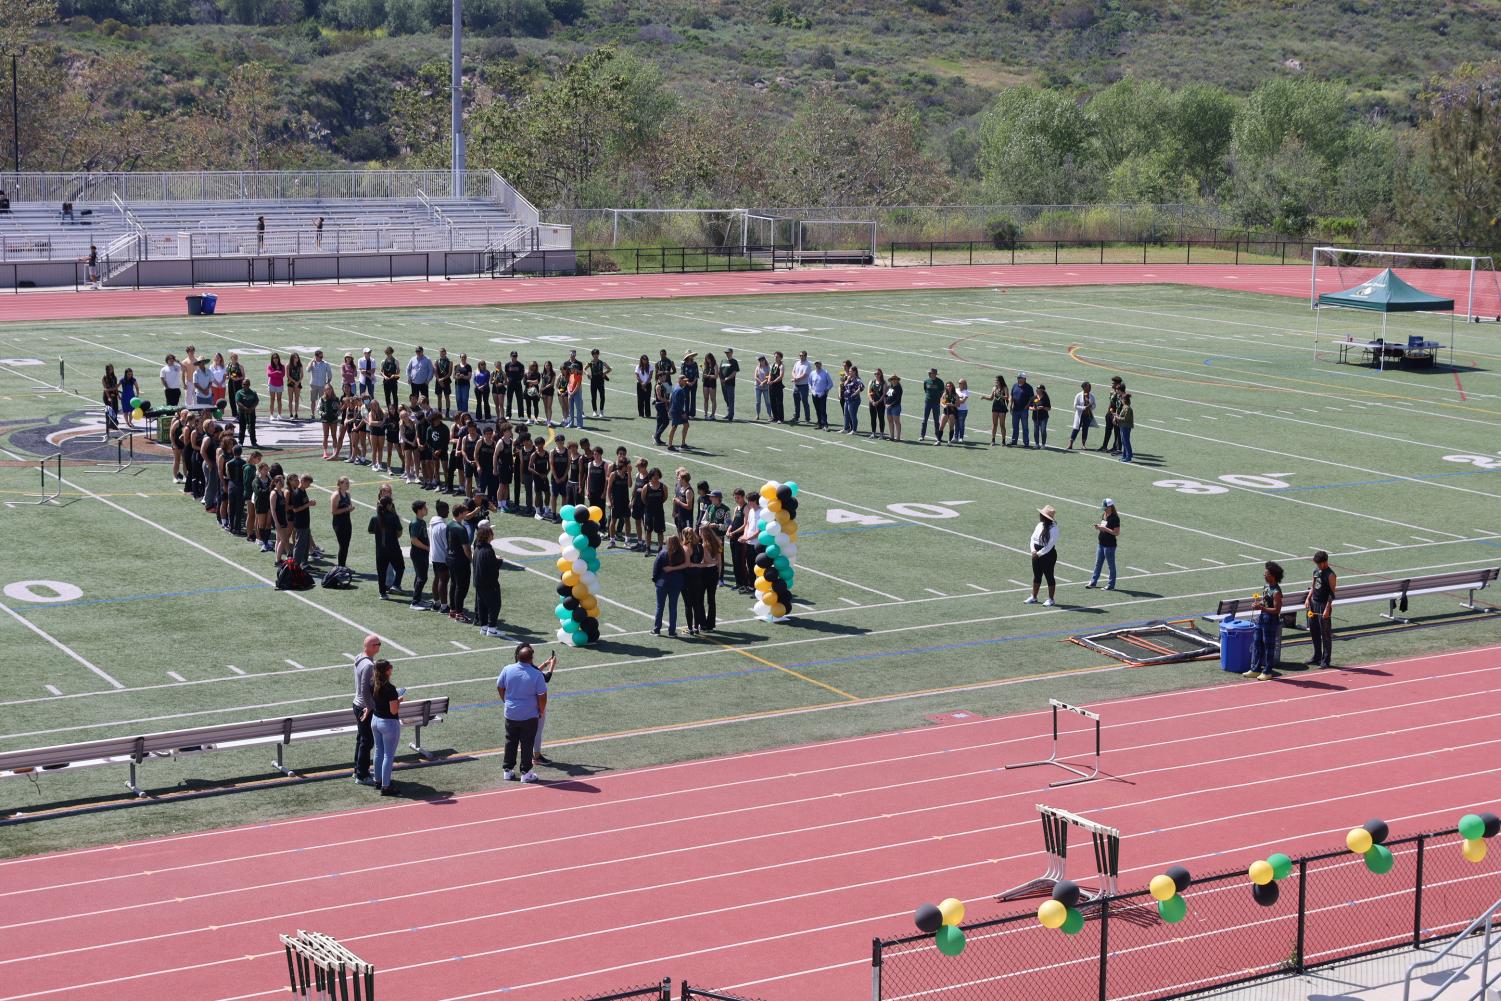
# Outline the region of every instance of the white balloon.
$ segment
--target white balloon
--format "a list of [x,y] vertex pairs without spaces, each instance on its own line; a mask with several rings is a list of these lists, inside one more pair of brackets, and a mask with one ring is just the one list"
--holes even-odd
[[558,541],[560,548],[564,549],[574,546],[573,537],[565,532],[558,535]]
[[559,642],[563,643],[567,643],[571,642],[571,638],[567,631],[560,627],[557,631],[556,635]]
[[572,562],[572,569],[574,573],[583,578],[585,574],[589,573],[587,565],[582,559],[575,558]]
[[578,561],[580,557],[579,551],[571,546],[562,550],[561,554],[562,558],[566,559],[572,562]]
[[597,575],[587,569],[581,576],[581,580],[591,592],[598,592],[599,586],[599,581]]
[[758,497],[759,507],[764,510],[768,507],[769,503],[769,499],[763,496]]
[[775,540],[777,545],[785,550],[785,548],[791,544],[789,536],[784,532],[780,531],[775,534]]
[[788,556],[789,560],[795,557],[797,553],[797,544],[789,542],[781,545],[784,555]]

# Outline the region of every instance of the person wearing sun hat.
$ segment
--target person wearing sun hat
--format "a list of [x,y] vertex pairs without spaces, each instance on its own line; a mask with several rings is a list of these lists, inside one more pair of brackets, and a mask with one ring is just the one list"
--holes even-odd
[[1038,509],[1039,522],[1032,532],[1029,548],[1032,562],[1033,578],[1031,594],[1024,602],[1028,604],[1037,603],[1041,581],[1046,578],[1048,586],[1048,595],[1043,604],[1050,607],[1054,605],[1056,589],[1055,568],[1057,561],[1057,544],[1059,540],[1059,531],[1056,521],[1056,508],[1050,504]]
[[1094,588],[1098,587],[1101,570],[1108,562],[1109,574],[1105,590],[1115,590],[1117,576],[1116,565],[1116,550],[1118,537],[1120,533],[1120,518],[1113,499],[1105,498],[1102,504],[1102,514],[1095,527],[1099,534],[1095,564],[1092,577],[1086,588]]

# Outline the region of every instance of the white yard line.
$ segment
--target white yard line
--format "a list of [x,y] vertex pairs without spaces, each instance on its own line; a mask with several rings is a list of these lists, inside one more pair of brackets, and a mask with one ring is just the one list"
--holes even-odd
[[166,671],[167,676],[180,683],[184,683],[186,680],[180,673],[173,671]]
[[126,686],[71,648],[46,632],[6,605],[0,604],[0,609],[51,645],[78,663],[82,665],[114,688],[124,690]]

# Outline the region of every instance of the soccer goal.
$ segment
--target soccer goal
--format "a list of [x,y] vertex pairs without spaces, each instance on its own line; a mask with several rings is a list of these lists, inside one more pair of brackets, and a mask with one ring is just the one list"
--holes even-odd
[[625,247],[671,245],[740,251],[746,244],[749,212],[742,208],[668,209],[629,208],[613,208],[609,210],[611,248]]
[[1334,293],[1354,288],[1391,268],[1405,282],[1423,292],[1454,300],[1454,313],[1466,322],[1501,321],[1501,287],[1493,257],[1383,251],[1325,246],[1315,248],[1312,254],[1310,308],[1318,309],[1320,293]]
[[847,220],[803,219],[797,221],[794,234],[795,242],[791,249],[796,264],[826,264],[871,265],[876,264],[878,225],[874,220]]

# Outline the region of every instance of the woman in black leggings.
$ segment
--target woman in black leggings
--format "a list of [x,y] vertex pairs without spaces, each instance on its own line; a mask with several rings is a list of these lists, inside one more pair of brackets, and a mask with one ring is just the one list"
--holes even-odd
[[1037,603],[1041,581],[1047,579],[1048,595],[1044,605],[1054,606],[1056,588],[1055,571],[1059,533],[1056,521],[1056,510],[1053,505],[1047,505],[1038,510],[1039,522],[1032,532],[1030,542],[1033,576],[1031,595],[1025,600],[1027,604]]
[[683,575],[685,612],[687,631],[690,636],[697,635],[705,617],[704,600],[704,582],[702,572],[702,564],[704,556],[704,547],[695,530],[690,527],[681,527],[678,534],[687,558],[687,568]]
[[338,544],[337,566],[347,567],[347,557],[352,533],[351,514],[354,506],[350,492],[350,482],[348,477],[340,477],[337,482],[337,488],[333,495],[331,503],[332,525]]

